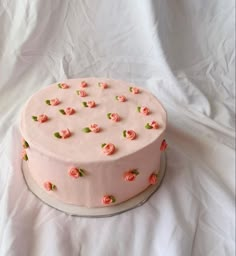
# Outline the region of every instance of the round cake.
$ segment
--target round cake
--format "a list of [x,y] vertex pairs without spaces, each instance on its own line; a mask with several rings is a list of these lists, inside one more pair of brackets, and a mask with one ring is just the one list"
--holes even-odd
[[116,80],[99,78],[85,78],[81,79],[72,79],[50,85],[34,94],[27,102],[22,112],[20,126],[23,147],[22,159],[26,161],[30,174],[35,183],[51,197],[64,203],[88,207],[103,207],[121,203],[137,195],[157,182],[160,165],[161,152],[165,150],[167,146],[165,138],[166,122],[167,117],[164,109],[158,100],[150,93],[130,83]]

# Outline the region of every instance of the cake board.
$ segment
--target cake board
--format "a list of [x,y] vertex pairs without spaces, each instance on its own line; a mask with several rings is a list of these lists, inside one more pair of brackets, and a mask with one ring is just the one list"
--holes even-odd
[[30,191],[37,197],[46,204],[58,210],[66,213],[70,215],[82,217],[108,217],[125,212],[129,210],[133,209],[142,205],[157,191],[161,184],[164,178],[166,170],[167,160],[166,152],[162,152],[161,156],[161,160],[160,169],[158,175],[158,180],[155,185],[151,185],[145,190],[139,194],[132,198],[126,201],[116,205],[107,207],[99,207],[91,208],[69,204],[66,204],[60,201],[53,198],[49,195],[43,189],[38,186],[31,176],[28,167],[27,162],[22,161],[22,170],[25,181]]

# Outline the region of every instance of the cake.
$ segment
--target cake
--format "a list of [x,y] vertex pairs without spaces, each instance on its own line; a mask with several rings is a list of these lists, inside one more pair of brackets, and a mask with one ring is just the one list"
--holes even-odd
[[167,119],[166,112],[161,104],[151,93],[131,83],[111,79],[95,78],[84,78],[80,79],[72,79],[50,85],[34,94],[26,103],[21,113],[20,129],[22,137],[22,158],[26,163],[32,178],[37,186],[55,200],[70,205],[75,205],[92,208],[97,207],[107,207],[121,203],[134,197],[156,183],[160,166],[161,153],[166,149],[167,145],[165,138],[166,123]]

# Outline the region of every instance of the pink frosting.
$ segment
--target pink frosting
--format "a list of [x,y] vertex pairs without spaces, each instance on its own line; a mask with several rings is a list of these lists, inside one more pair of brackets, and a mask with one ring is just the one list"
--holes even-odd
[[152,186],[153,185],[157,183],[157,175],[153,173],[153,175],[152,173],[149,178],[149,182]]
[[136,138],[136,134],[135,131],[131,130],[128,130],[124,133],[126,133],[126,137],[127,139],[134,140]]
[[95,101],[89,101],[88,100],[87,105],[89,108],[94,108],[96,105]]
[[100,127],[96,124],[91,124],[90,127],[89,127],[92,132],[96,133],[100,132]]
[[115,122],[121,121],[120,120],[120,116],[116,113],[111,113],[110,115],[110,119]]
[[67,138],[71,136],[71,133],[69,129],[64,129],[66,130],[62,130],[59,132],[60,136],[64,139]]
[[100,88],[104,89],[108,88],[108,87],[107,83],[100,82],[99,85]]
[[69,107],[66,107],[68,108],[64,108],[66,109],[64,110],[66,115],[71,115],[75,113],[75,110],[73,108]]
[[104,145],[102,149],[104,154],[106,155],[110,155],[114,153],[115,152],[115,148],[114,144],[110,143]]
[[166,142],[166,140],[163,140],[160,148],[161,151],[165,151],[168,145]]
[[79,178],[80,174],[79,175],[79,170],[77,168],[73,167],[71,168],[70,168],[68,172],[69,176],[76,179]]
[[142,113],[144,115],[148,115],[150,112],[149,108],[142,106],[140,109],[140,113]]
[[50,105],[55,106],[59,104],[60,102],[61,101],[57,98],[53,99],[50,100]]
[[140,92],[139,88],[135,87],[132,87],[130,88],[132,93],[135,94],[139,94]]
[[86,81],[82,81],[81,84],[82,89],[83,88],[87,87],[87,82]]
[[47,115],[43,114],[42,114],[38,116],[37,119],[38,122],[43,123],[47,121],[48,119]]
[[55,189],[55,185],[53,185],[50,181],[46,181],[46,183],[45,181],[43,185],[44,187],[44,188],[48,191],[54,190]]
[[117,96],[117,100],[120,102],[125,102],[126,101],[126,97],[122,95],[121,96]]

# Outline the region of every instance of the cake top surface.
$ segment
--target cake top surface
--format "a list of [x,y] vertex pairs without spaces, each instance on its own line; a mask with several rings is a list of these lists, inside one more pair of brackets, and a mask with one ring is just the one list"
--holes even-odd
[[51,156],[64,161],[82,162],[108,160],[118,159],[138,151],[156,140],[163,132],[166,128],[166,112],[158,100],[153,95],[142,88],[130,83],[118,80],[99,78],[82,78],[80,79],[72,79],[50,85],[34,94],[27,102],[22,112],[20,127],[22,135],[31,147]]

